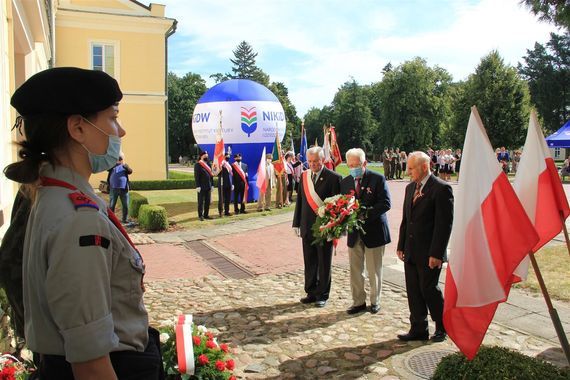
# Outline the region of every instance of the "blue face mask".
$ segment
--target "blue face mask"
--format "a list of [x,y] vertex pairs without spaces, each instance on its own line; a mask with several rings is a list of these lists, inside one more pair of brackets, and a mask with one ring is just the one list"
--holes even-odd
[[92,173],[97,173],[105,171],[114,167],[116,164],[120,156],[121,146],[121,138],[115,135],[110,135],[104,132],[99,128],[88,120],[84,118],[84,120],[93,126],[102,133],[108,136],[108,147],[106,153],[101,155],[98,155],[91,152],[84,146],[83,147],[87,150]]
[[351,168],[349,169],[350,175],[354,178],[358,178],[362,177],[363,172],[363,168],[362,167],[359,167],[355,168]]

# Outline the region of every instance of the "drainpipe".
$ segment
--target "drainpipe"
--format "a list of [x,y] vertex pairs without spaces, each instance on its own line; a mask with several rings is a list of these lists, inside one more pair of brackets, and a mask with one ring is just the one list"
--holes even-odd
[[166,168],[167,178],[168,180],[169,150],[169,129],[168,114],[169,110],[168,105],[168,38],[175,33],[177,26],[178,21],[175,18],[174,21],[170,28],[167,31],[165,37],[165,93],[166,97],[165,106],[165,125],[166,131],[165,129],[166,143]]

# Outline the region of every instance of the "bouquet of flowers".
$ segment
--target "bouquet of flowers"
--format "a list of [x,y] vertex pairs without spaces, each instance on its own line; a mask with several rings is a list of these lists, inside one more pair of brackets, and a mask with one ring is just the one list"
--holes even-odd
[[33,365],[24,361],[20,361],[15,357],[8,354],[0,355],[0,380],[23,380],[28,378],[33,371]]
[[160,329],[160,336],[163,359],[166,375],[166,379],[172,380],[179,379],[185,380],[190,379],[235,380],[236,378],[232,373],[235,365],[233,360],[229,356],[230,349],[227,344],[218,344],[214,334],[204,326],[193,324],[192,329],[192,337],[194,357],[194,364],[195,368],[194,375],[180,374],[178,366],[176,343],[176,335],[174,326],[165,327]]
[[362,227],[363,221],[361,215],[364,211],[359,202],[354,195],[353,190],[349,194],[343,195],[338,195],[324,199],[324,206],[319,207],[316,220],[312,228],[314,239],[313,244],[320,244],[327,241],[334,241],[340,238],[343,234],[357,230],[363,231]]

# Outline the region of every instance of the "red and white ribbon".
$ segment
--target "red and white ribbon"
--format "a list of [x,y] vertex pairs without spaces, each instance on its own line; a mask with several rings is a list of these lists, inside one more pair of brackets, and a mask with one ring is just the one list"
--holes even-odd
[[192,314],[186,315],[179,315],[178,322],[176,328],[176,340],[177,356],[179,372],[183,374],[193,375],[195,370],[192,334]]
[[311,170],[306,170],[303,174],[303,186],[304,194],[306,198],[309,205],[315,214],[319,213],[318,212],[318,208],[325,204],[316,192],[312,181],[310,177],[309,178],[309,173],[311,173]]

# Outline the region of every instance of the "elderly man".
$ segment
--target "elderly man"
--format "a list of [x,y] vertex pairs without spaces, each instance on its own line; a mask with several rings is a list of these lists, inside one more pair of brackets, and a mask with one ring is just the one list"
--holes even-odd
[[364,232],[356,231],[349,233],[347,240],[349,254],[350,272],[350,279],[353,304],[347,311],[348,314],[355,314],[366,310],[365,274],[364,276],[365,262],[370,284],[370,312],[374,314],[380,310],[380,299],[382,284],[382,263],[385,247],[391,240],[386,213],[391,207],[390,195],[385,177],[378,173],[366,169],[365,152],[359,148],[354,148],[346,151],[346,160],[350,175],[344,178],[341,183],[341,193],[346,194],[354,192],[361,205],[366,209],[363,227]]
[[300,189],[297,200],[292,225],[297,235],[302,238],[305,273],[304,289],[307,295],[299,301],[304,304],[315,303],[315,307],[324,307],[328,299],[331,285],[332,242],[326,242],[322,244],[313,244],[314,238],[311,230],[316,219],[318,207],[322,205],[325,198],[339,194],[340,188],[341,176],[324,167],[324,154],[321,147],[312,147],[307,152],[309,170],[305,171],[301,176],[299,187]]
[[452,226],[453,216],[453,195],[451,187],[445,182],[433,175],[430,170],[430,157],[422,152],[413,152],[408,157],[407,168],[412,182],[406,187],[403,211],[403,217],[400,228],[397,249],[397,255],[405,264],[405,275],[411,326],[409,332],[397,336],[402,341],[427,340],[429,335],[427,315],[429,311],[435,324],[435,332],[431,340],[437,342],[445,341],[446,335],[442,320],[443,306],[443,296],[438,284],[442,264],[446,259],[446,252]]

